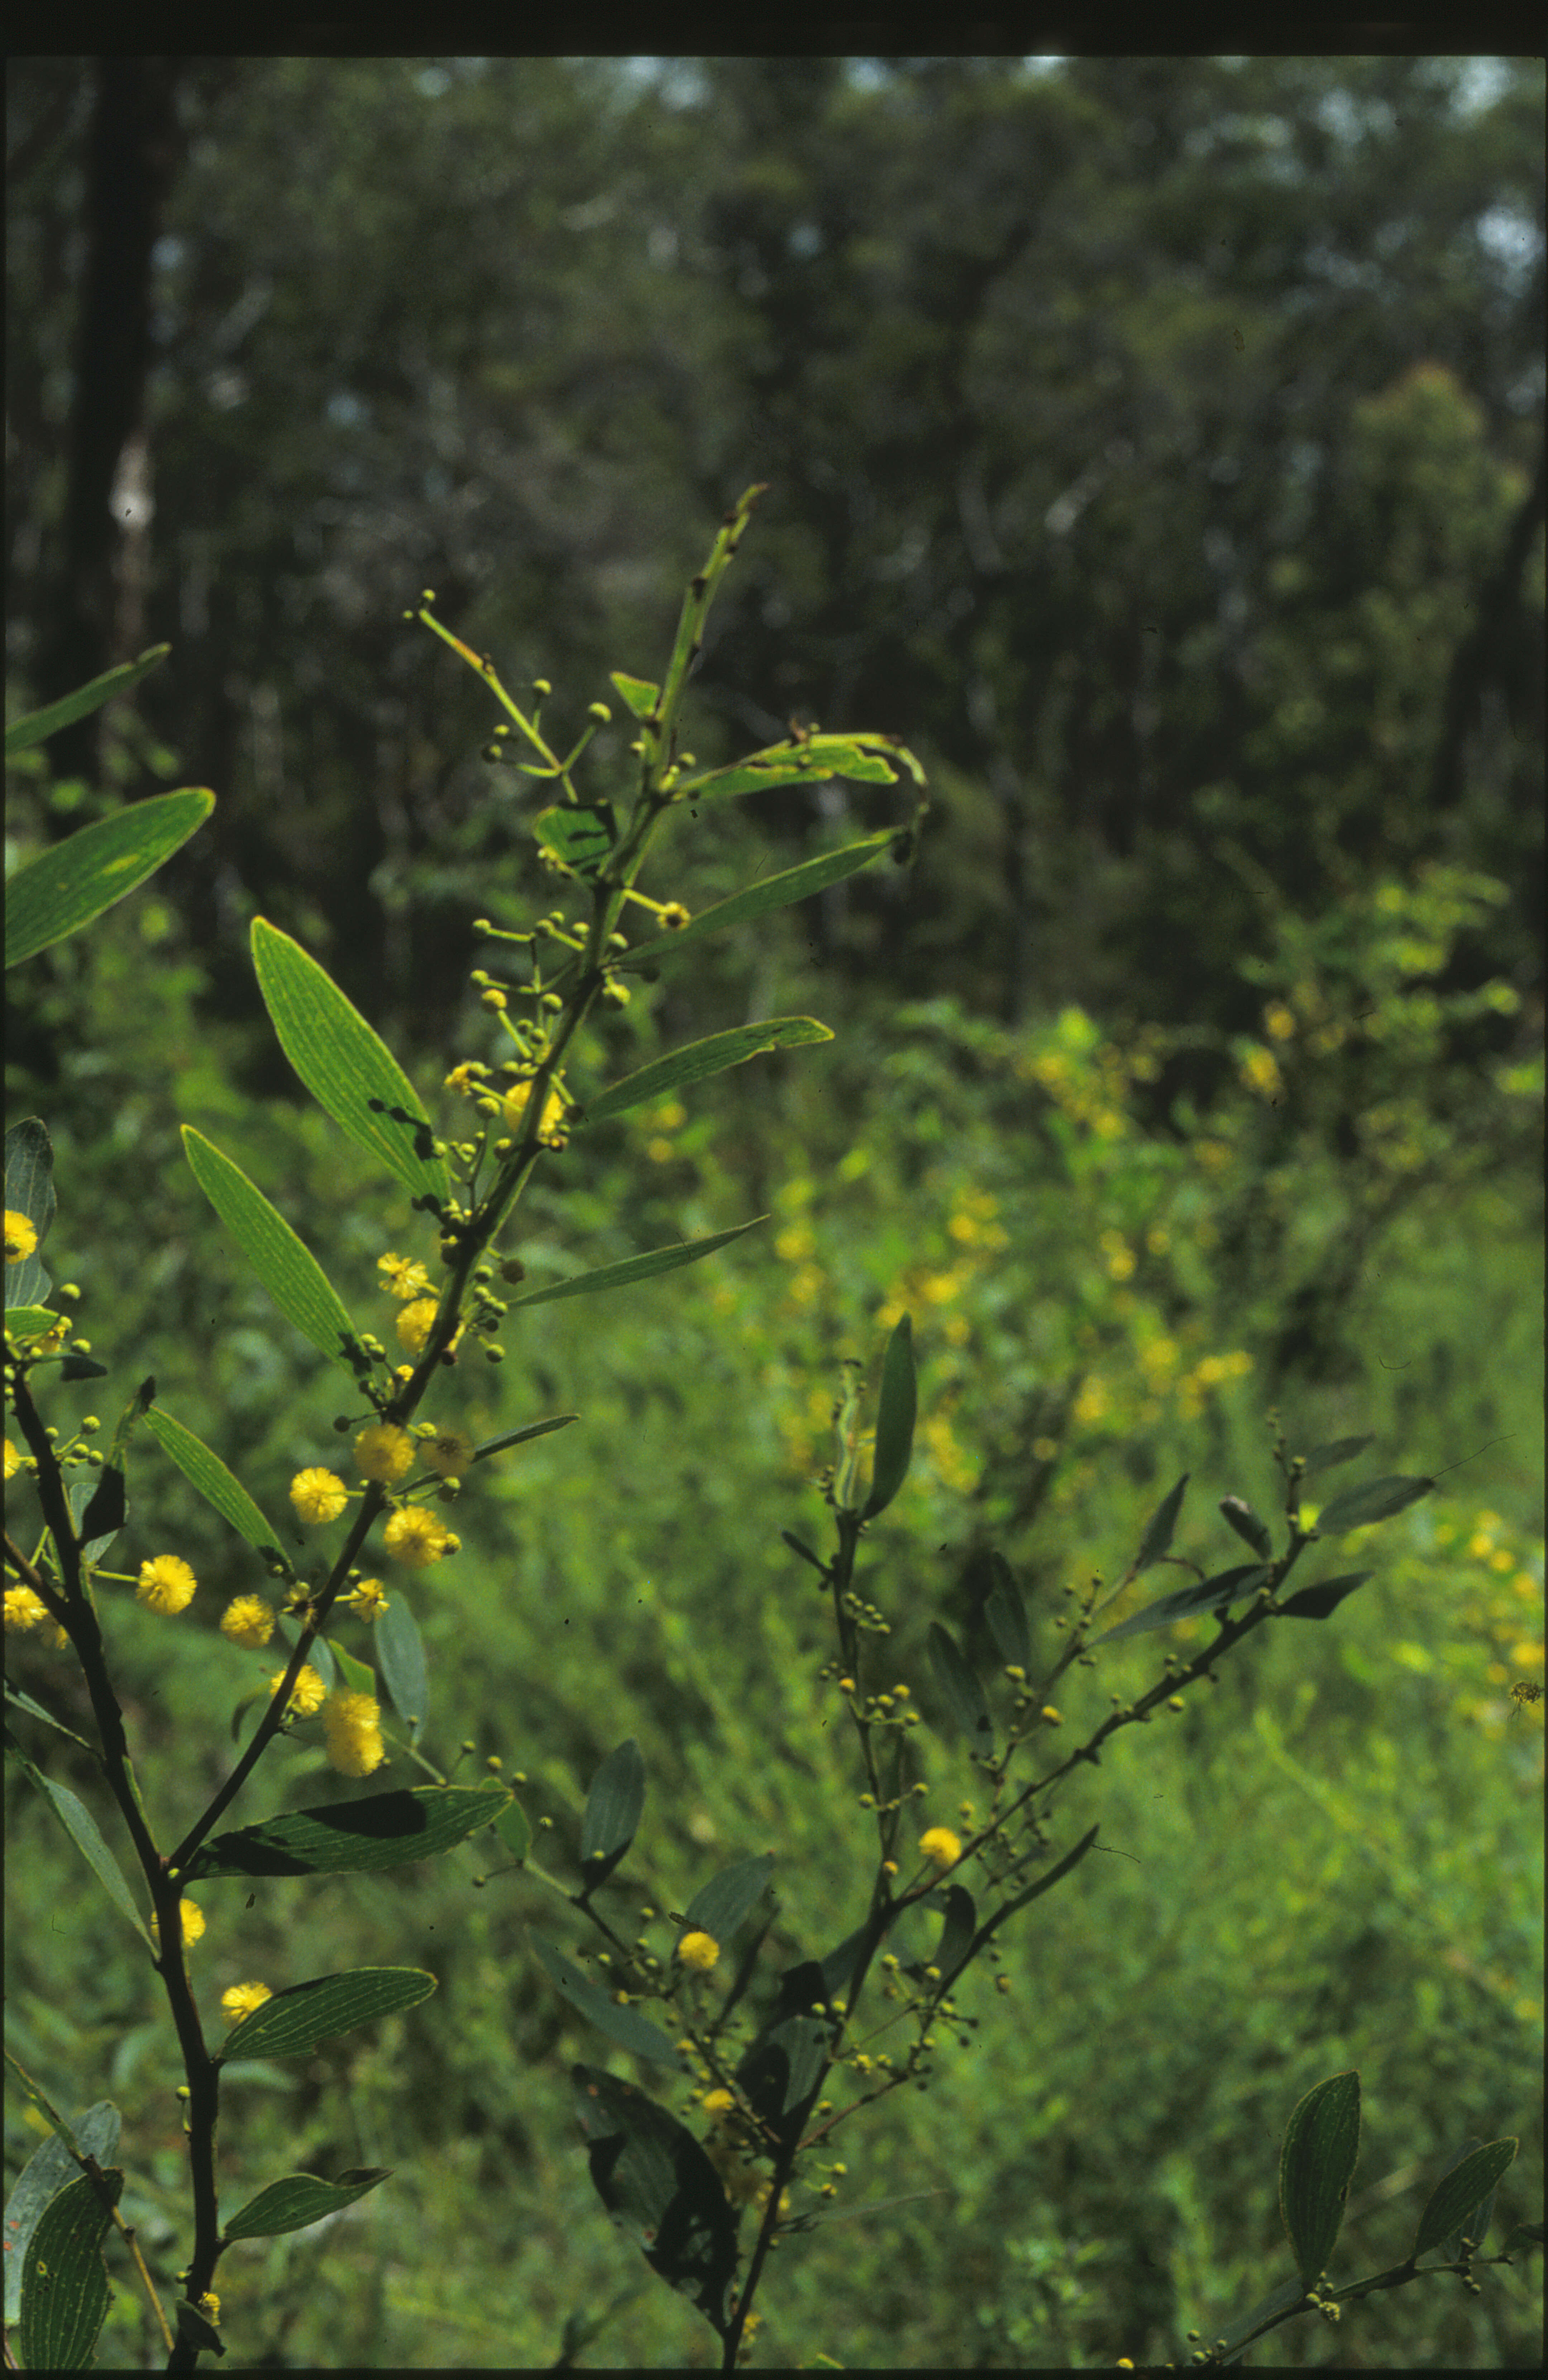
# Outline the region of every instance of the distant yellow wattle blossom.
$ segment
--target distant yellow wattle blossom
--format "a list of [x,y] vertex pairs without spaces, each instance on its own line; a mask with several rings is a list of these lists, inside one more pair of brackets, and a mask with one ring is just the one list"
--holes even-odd
[[37,1232],[30,1219],[23,1213],[6,1209],[5,1216],[5,1259],[7,1264],[21,1261],[34,1253],[38,1245]]
[[17,1475],[22,1468],[22,1457],[19,1451],[7,1436],[4,1441],[4,1477],[8,1480]]
[[340,1604],[348,1606],[363,1618],[372,1621],[389,1609],[389,1599],[381,1581],[373,1577],[361,1580],[338,1598]]
[[405,1306],[396,1318],[395,1331],[401,1344],[412,1354],[421,1353],[428,1341],[438,1309],[438,1300],[432,1296],[420,1298]]
[[426,1465],[442,1477],[465,1478],[476,1456],[471,1439],[462,1431],[454,1427],[442,1427],[430,1438],[420,1441],[419,1452]]
[[324,1702],[321,1714],[326,1736],[328,1758],[335,1769],[349,1777],[365,1777],[383,1764],[386,1755],[381,1733],[380,1706],[370,1694],[337,1689]]
[[[564,1101],[558,1090],[550,1087],[544,1107],[538,1135],[539,1142],[550,1147],[563,1147],[567,1137],[564,1128],[565,1111]],[[501,1110],[506,1123],[515,1129],[523,1123],[530,1101],[532,1087],[531,1082],[520,1082],[501,1095]]]
[[431,1565],[457,1548],[459,1542],[437,1514],[421,1507],[415,1506],[393,1515],[382,1533],[386,1550],[408,1566],[417,1568]]
[[942,1827],[929,1828],[921,1839],[919,1847],[923,1855],[940,1867],[950,1866],[960,1858],[961,1851],[961,1840],[951,1829]]
[[235,2027],[273,1996],[270,1986],[260,1981],[233,1985],[222,1995],[220,2005],[229,2025]]
[[1241,1062],[1240,1070],[1241,1079],[1245,1086],[1264,1099],[1276,1099],[1282,1094],[1283,1081],[1277,1062],[1272,1052],[1264,1048],[1259,1047],[1248,1050]]
[[357,1467],[366,1478],[383,1484],[402,1478],[414,1465],[417,1445],[406,1430],[393,1424],[375,1424],[364,1428],[355,1439],[355,1452]]
[[289,1492],[291,1501],[299,1517],[314,1523],[331,1522],[342,1514],[349,1500],[348,1490],[337,1475],[324,1467],[315,1466],[300,1471],[291,1482]]
[[197,1579],[189,1565],[175,1556],[159,1556],[141,1563],[136,1592],[138,1598],[150,1609],[163,1615],[175,1614],[186,1609],[196,1592]]
[[18,1585],[5,1590],[5,1624],[7,1631],[27,1632],[50,1618],[47,1608],[34,1591],[23,1585]]
[[220,1628],[229,1640],[244,1649],[259,1650],[267,1644],[272,1634],[275,1622],[272,1607],[263,1597],[249,1595],[234,1598],[221,1619]]
[[720,1955],[720,1946],[711,1936],[700,1929],[683,1934],[677,1946],[677,1956],[682,1964],[699,1972],[708,1972],[715,1964]]

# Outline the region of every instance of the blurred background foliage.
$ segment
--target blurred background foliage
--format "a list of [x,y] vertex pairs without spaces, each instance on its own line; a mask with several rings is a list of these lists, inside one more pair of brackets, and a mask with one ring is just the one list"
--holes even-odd
[[[122,801],[183,781],[220,800],[211,824],[150,888],[12,980],[7,1111],[47,1120],[59,1181],[53,1266],[112,1373],[56,1415],[112,1415],[148,1370],[278,1519],[301,1463],[330,1459],[339,1390],[224,1246],[184,1165],[177,1127],[207,1130],[269,1194],[384,1334],[375,1258],[429,1253],[391,1184],[360,1179],[331,1124],[299,1101],[252,984],[247,932],[261,913],[299,937],[377,1023],[438,1111],[453,1057],[493,1053],[470,994],[471,922],[550,897],[532,866],[514,774],[481,759],[490,708],[476,681],[401,615],[421,589],[514,686],[551,677],[554,732],[577,726],[608,671],[655,675],[712,524],[753,479],[771,482],[711,623],[691,734],[701,759],[775,739],[792,718],[900,733],[929,767],[934,799],[916,867],[885,866],[667,965],[598,1031],[594,1076],[753,1014],[810,1011],[839,1031],[577,1135],[520,1209],[514,1242],[535,1281],[767,1212],[768,1225],[703,1268],[605,1303],[536,1308],[508,1333],[510,1360],[449,1376],[444,1408],[478,1434],[579,1409],[586,1423],[477,1475],[455,1515],[465,1551],[408,1589],[433,1656],[429,1744],[501,1756],[553,1824],[560,1873],[606,1752],[635,1734],[651,1779],[646,1828],[613,1899],[679,1908],[713,1868],[753,1850],[780,1854],[771,1956],[819,1955],[857,1921],[868,1838],[830,1691],[822,1606],[780,1529],[822,1540],[812,1485],[843,1360],[914,1315],[923,1369],[914,1474],[872,1536],[898,1673],[937,1723],[926,1626],[944,1618],[994,1672],[981,1614],[988,1548],[1015,1566],[1050,1647],[1064,1590],[1120,1568],[1164,1490],[1193,1474],[1179,1549],[1216,1568],[1227,1491],[1275,1506],[1266,1407],[1299,1445],[1372,1429],[1378,1469],[1444,1473],[1434,1495],[1323,1569],[1378,1566],[1330,1626],[1257,1637],[1205,1708],[1127,1738],[1064,1802],[1108,1846],[974,1985],[937,2081],[841,2134],[841,2206],[909,2201],[792,2245],[768,2288],[765,2349],[776,2361],[1107,2364],[1178,2354],[1188,2325],[1217,2326],[1284,2270],[1276,2143],[1296,2098],[1357,2064],[1367,2094],[1342,2274],[1393,2261],[1430,2180],[1464,2134],[1523,2133],[1503,2208],[1534,2214],[1541,2182],[1541,1717],[1511,1713],[1516,1677],[1542,1678],[1541,1180],[1542,606],[1542,62],[1375,58],[1017,60],[14,60],[8,86],[8,705],[47,700],[149,641],[174,648],[132,706],[59,739],[11,784],[8,865]],[[599,2045],[533,1976],[528,1919],[562,1932],[562,1907],[528,1879],[469,1889],[473,1861],[324,1893],[211,1887],[211,1995],[253,1974],[421,1959],[442,1978],[425,2008],[309,2062],[233,2082],[227,2157],[255,2187],[272,2168],[391,2163],[395,2182],[326,2231],[233,2252],[222,2277],[255,2361],[551,2362],[575,2311],[647,2284],[587,2353],[707,2363],[708,2329],[632,2262],[597,2208],[568,2103],[563,2063]],[[20,2053],[71,2104],[109,2091],[126,2108],[141,2240],[177,2246],[182,2141],[152,1978],[25,1798],[13,1810],[10,2018]],[[211,1710],[232,1708],[264,1667],[215,1633],[227,1596],[254,1584],[241,1550],[146,1446],[133,1479],[132,1559],[176,1546],[202,1591],[186,1624],[112,1603],[124,1698],[157,1820],[173,1832],[230,1754]],[[1278,2333],[1261,2361],[1473,2365],[1536,2362],[1535,2267],[1492,2275],[1481,2300],[1414,2288],[1343,2325]],[[822,786],[678,820],[649,888],[697,907],[762,873],[903,815],[873,789]],[[347,1791],[299,1737],[239,1812]],[[1071,1686],[1068,1727],[1155,1670],[1153,1638]],[[61,1666],[30,1637],[20,1681],[66,1717],[83,1716]],[[973,1773],[931,1747],[929,1815],[949,1824]],[[625,782],[622,727],[597,747],[602,782]]]

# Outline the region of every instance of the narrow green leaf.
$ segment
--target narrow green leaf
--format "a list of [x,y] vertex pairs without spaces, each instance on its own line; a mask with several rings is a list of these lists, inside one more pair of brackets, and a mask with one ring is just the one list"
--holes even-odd
[[283,1814],[215,1838],[197,1850],[187,1864],[187,1881],[223,1876],[251,1877],[377,1871],[443,1853],[491,1821],[512,1798],[511,1788],[493,1784],[477,1787],[398,1789],[366,1798]]
[[1298,2278],[1279,2285],[1255,2304],[1248,2314],[1227,2325],[1221,2336],[1225,2343],[1217,2350],[1220,2365],[1228,2367],[1239,2362],[1245,2348],[1264,2326],[1276,2325],[1276,2319],[1305,2301],[1306,2292]]
[[[20,2365],[30,2371],[77,2371],[91,2367],[111,2296],[102,2248],[113,2219],[91,2179],[84,2175],[63,2189],[44,2211],[33,2231],[23,2266],[19,2331]],[[121,2199],[124,2176],[112,2168],[103,2177],[114,2205]]]
[[36,1236],[37,1246],[30,1256],[5,1267],[5,1301],[6,1311],[41,1305],[53,1284],[41,1261],[41,1252],[56,1214],[56,1196],[53,1176],[53,1150],[47,1129],[39,1118],[25,1118],[6,1132],[6,1208],[27,1216]]
[[539,813],[531,820],[534,834],[538,843],[583,878],[594,877],[610,857],[617,839],[616,822],[610,805],[582,806],[561,803]]
[[1359,2074],[1351,2070],[1330,2078],[1311,2090],[1295,2107],[1283,2138],[1280,2163],[1280,2209],[1303,2288],[1308,2289],[1324,2274],[1341,2227],[1348,2188],[1358,2157],[1360,2121]]
[[974,1751],[992,1754],[994,1742],[992,1722],[982,1685],[949,1632],[938,1622],[930,1623],[926,1647],[936,1682],[955,1723],[965,1733]]
[[814,1018],[797,1016],[770,1019],[716,1035],[682,1048],[612,1085],[574,1113],[574,1121],[593,1123],[707,1078],[762,1053],[832,1039],[832,1030]]
[[[635,1284],[697,1261],[725,1246],[768,1218],[762,1216],[723,1232],[691,1242],[671,1245],[510,1299],[510,1310]],[[538,1435],[575,1416],[562,1416],[517,1435]]]
[[635,717],[644,719],[650,717],[656,709],[660,690],[659,686],[620,672],[611,672],[611,682],[621,695]]
[[531,1825],[519,1803],[513,1801],[494,1822],[494,1831],[516,1861],[525,1861],[530,1851],[532,1837]]
[[183,788],[135,803],[74,832],[67,840],[46,850],[13,873],[6,883],[6,965],[7,970],[71,935],[125,897],[159,868],[196,832],[213,808],[215,796],[206,789]]
[[871,1491],[861,1515],[862,1521],[873,1518],[886,1509],[902,1486],[910,1466],[917,1408],[916,1378],[913,1350],[911,1317],[902,1315],[890,1336],[884,1363],[879,1400]]
[[761,1899],[775,1867],[774,1855],[767,1853],[743,1859],[709,1880],[695,1895],[683,1915],[683,1931],[702,1930],[723,1947]]
[[474,1451],[473,1461],[485,1460],[516,1446],[534,1440],[577,1422],[580,1418],[579,1415],[568,1414],[548,1417],[479,1444]]
[[1353,1459],[1373,1442],[1373,1433],[1345,1438],[1318,1446],[1303,1460],[1302,1477],[1309,1477]]
[[634,2239],[657,2274],[698,2306],[722,2340],[731,2333],[730,2294],[737,2265],[737,2224],[721,2182],[705,2148],[677,2119],[635,2087],[602,2070],[577,2064],[572,2069],[576,2111],[587,2142],[591,2180],[615,2225]]
[[150,1949],[155,1949],[122,1869],[89,1810],[71,1790],[47,1777],[28,1756],[6,1727],[7,1751],[46,1801],[115,1906]]
[[1317,1619],[1327,1618],[1347,1597],[1375,1574],[1370,1570],[1332,1577],[1298,1591],[1279,1607],[1284,1615]]
[[901,749],[886,737],[863,734],[851,735],[816,734],[767,747],[739,762],[681,782],[673,790],[677,797],[693,802],[766,790],[798,782],[827,780],[836,775],[856,782],[896,783],[897,773],[889,759],[903,757]]
[[22,716],[8,724],[5,732],[5,757],[31,748],[130,688],[170,655],[171,645],[161,644],[146,650],[135,661],[112,669],[49,706]]
[[635,2055],[681,2070],[681,2058],[673,2042],[633,2007],[618,2003],[610,1993],[592,1981],[545,1937],[529,1925],[528,1936],[532,1949],[555,1987],[580,2014],[610,2039]]
[[1482,2246],[1492,2218],[1494,2199],[1500,2180],[1518,2155],[1518,2141],[1512,2136],[1472,2147],[1460,2156],[1433,2191],[1421,2215],[1411,2254],[1415,2259],[1443,2245],[1450,2261],[1459,2259],[1463,2236],[1471,2240],[1475,2248]]
[[1256,1592],[1269,1575],[1268,1568],[1261,1564],[1240,1565],[1200,1583],[1170,1593],[1094,1640],[1097,1645],[1178,1624],[1179,1621],[1237,1602]]
[[319,1264],[299,1238],[241,1170],[192,1126],[180,1127],[187,1157],[200,1186],[242,1249],[278,1308],[314,1346],[355,1377],[350,1351],[359,1345],[351,1318]]
[[1435,1484],[1434,1478],[1394,1475],[1372,1480],[1336,1498],[1319,1512],[1316,1527],[1320,1536],[1342,1535],[1355,1528],[1389,1518],[1427,1494]]
[[621,968],[654,965],[707,935],[811,896],[852,876],[886,852],[895,840],[895,832],[890,829],[841,850],[802,863],[755,883],[695,916],[684,927],[659,934],[623,953],[616,963]]
[[1239,1536],[1252,1548],[1262,1562],[1272,1558],[1273,1543],[1270,1527],[1252,1508],[1238,1496],[1228,1496],[1221,1500],[1219,1509],[1227,1523]]
[[353,2204],[391,2178],[393,2168],[351,2168],[333,2184],[306,2173],[285,2176],[266,2187],[223,2227],[223,2240],[278,2236],[302,2229]]
[[379,2018],[419,2004],[437,1989],[437,1979],[429,1973],[411,1968],[360,1968],[307,1981],[276,1993],[232,2028],[215,2054],[221,2062],[308,2055],[321,2041],[337,2037]]
[[1152,1565],[1169,1550],[1190,1475],[1184,1474],[1153,1515],[1146,1526],[1133,1567],[1136,1574]]
[[374,1625],[374,1641],[382,1676],[395,1710],[410,1731],[410,1743],[417,1742],[429,1713],[429,1696],[428,1668],[423,1643],[406,1596],[394,1591]]
[[1010,1566],[998,1551],[991,1551],[989,1558],[995,1584],[985,1604],[985,1617],[1006,1665],[1028,1670],[1031,1660],[1029,1626],[1022,1596]]
[[149,1431],[205,1500],[269,1562],[286,1562],[276,1532],[240,1483],[212,1451],[161,1403],[151,1406],[145,1418]]
[[637,1830],[645,1802],[646,1772],[637,1741],[631,1737],[615,1748],[603,1762],[593,1781],[586,1804],[580,1846],[584,1893],[590,1893],[610,1875],[625,1854]]
[[[321,967],[292,939],[260,917],[253,920],[251,942],[255,974],[277,1036],[293,1068],[313,1096],[352,1140],[387,1167],[413,1196],[445,1203],[451,1192],[445,1160],[432,1153],[433,1132],[416,1091],[382,1041]],[[394,1108],[410,1121],[393,1121]]]

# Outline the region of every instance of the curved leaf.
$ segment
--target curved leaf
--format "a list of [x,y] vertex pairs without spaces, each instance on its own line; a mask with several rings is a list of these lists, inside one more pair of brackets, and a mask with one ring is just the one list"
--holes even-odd
[[728,2304],[737,2261],[737,2224],[721,2182],[705,2148],[677,2119],[633,2085],[599,2069],[577,2064],[571,2069],[577,2114],[588,2144],[588,2168],[595,2186],[615,2225],[635,2240],[658,2275],[696,2304],[722,2339],[729,2336],[732,2319]]
[[287,1564],[274,1529],[229,1468],[190,1430],[160,1403],[151,1405],[145,1418],[149,1431],[208,1503],[268,1561]]
[[15,871],[6,883],[6,965],[8,969],[74,933],[136,889],[195,832],[214,808],[214,794],[203,788],[184,788],[139,802],[83,828]]
[[1153,1515],[1146,1526],[1133,1567],[1135,1575],[1151,1566],[1169,1550],[1190,1475],[1184,1474]]
[[[432,1128],[414,1088],[384,1044],[320,965],[290,937],[259,917],[251,929],[252,955],[260,989],[286,1058],[314,1098],[356,1144],[383,1163],[416,1197],[431,1197],[442,1205],[451,1195],[446,1162],[431,1151]],[[390,1111],[396,1108],[411,1120],[408,1125],[394,1122]]]
[[896,783],[898,771],[889,763],[895,759],[904,763],[919,783],[925,782],[917,762],[892,738],[877,734],[827,735],[816,732],[797,739],[789,739],[699,777],[682,781],[672,789],[676,798],[692,802],[767,790],[794,783],[824,780],[838,775],[855,782]]
[[913,1351],[911,1318],[905,1313],[895,1327],[885,1357],[879,1402],[871,1491],[860,1516],[863,1521],[876,1517],[889,1504],[901,1488],[909,1471],[917,1409],[916,1379]]
[[113,668],[55,702],[11,722],[5,730],[5,755],[8,759],[19,751],[31,748],[130,688],[170,655],[171,646],[163,643],[146,650],[133,662]]
[[1389,1518],[1429,1492],[1436,1483],[1432,1477],[1392,1475],[1370,1481],[1337,1497],[1319,1512],[1315,1526],[1320,1536],[1342,1535],[1353,1529]]
[[927,1650],[936,1682],[956,1724],[963,1730],[974,1751],[992,1753],[994,1741],[992,1723],[982,1684],[948,1631],[938,1622],[931,1622],[928,1633]]
[[1094,1640],[1094,1646],[1174,1625],[1182,1620],[1230,1605],[1257,1591],[1270,1575],[1269,1567],[1260,1564],[1240,1565],[1197,1584],[1170,1593]]
[[[111,2295],[102,2247],[113,2219],[91,2178],[82,2176],[61,2191],[41,2216],[28,2247],[23,2270],[19,2335],[21,2366],[31,2371],[72,2371],[91,2368]],[[122,2194],[124,2176],[110,2168],[102,2177],[115,2206]]]
[[609,1991],[591,1980],[554,1945],[529,1925],[528,1936],[532,1949],[554,1985],[576,2010],[609,2038],[635,2056],[680,2069],[682,2061],[676,2045],[632,2006],[618,2002]]
[[276,1993],[231,2029],[216,2053],[219,2061],[300,2056],[309,2053],[320,2042],[341,2035],[380,2017],[420,2004],[437,1989],[437,1979],[429,1973],[410,1968],[362,1968],[305,1982]]
[[[631,1285],[697,1261],[721,1248],[768,1218],[765,1216],[693,1242],[675,1244],[579,1275],[509,1300],[510,1310]],[[561,1426],[554,1420],[517,1435],[538,1435],[544,1429]]]
[[187,1880],[224,1876],[250,1877],[377,1871],[445,1852],[492,1820],[512,1798],[511,1789],[501,1784],[465,1788],[429,1787],[396,1790],[366,1798],[285,1814],[216,1837],[195,1852],[186,1868]]
[[683,1930],[702,1930],[721,1945],[729,1940],[760,1900],[776,1865],[773,1853],[765,1853],[743,1859],[709,1880],[693,1898],[683,1914]]
[[1500,2180],[1518,2155],[1518,2141],[1513,2136],[1473,2146],[1459,2156],[1431,2194],[1421,2216],[1411,2253],[1414,2259],[1443,2245],[1453,2262],[1459,2258],[1464,2237],[1481,2248],[1492,2220],[1494,2198]]
[[1328,1617],[1347,1597],[1375,1574],[1370,1570],[1332,1577],[1298,1591],[1279,1607],[1283,1615],[1321,1619]]
[[638,679],[622,672],[610,673],[611,683],[623,698],[635,718],[648,719],[655,711],[659,697],[659,688],[657,685]]
[[889,829],[843,849],[804,861],[749,886],[693,917],[683,928],[661,933],[621,954],[616,964],[621,968],[655,964],[707,935],[808,897],[847,879],[881,856],[895,841],[895,831]]
[[238,1243],[280,1311],[323,1354],[355,1375],[350,1351],[358,1345],[351,1318],[319,1264],[296,1234],[239,1168],[192,1126],[180,1127],[187,1160],[202,1191]]
[[45,2211],[64,2188],[80,2177],[79,2156],[91,2156],[100,2166],[108,2167],[115,2154],[121,2131],[121,2113],[110,2101],[96,2103],[81,2116],[39,2143],[12,2187],[5,2205],[4,2319],[6,2329],[19,2319],[21,2285],[27,2248]]
[[1018,1585],[1005,1559],[997,1551],[991,1551],[989,1559],[995,1584],[985,1603],[984,1615],[1005,1664],[1026,1670],[1031,1662],[1030,1635],[1024,1602]]
[[223,2227],[223,2240],[279,2235],[301,2229],[356,2203],[391,2177],[393,2168],[361,2168],[346,2170],[334,2184],[307,2174],[286,2175],[265,2188]]
[[1320,1445],[1303,1459],[1301,1476],[1306,1478],[1353,1459],[1373,1442],[1373,1433],[1348,1437]]
[[410,1742],[417,1742],[428,1716],[429,1700],[428,1668],[423,1642],[406,1597],[394,1592],[374,1624],[373,1637],[382,1676],[395,1710],[410,1731]]
[[14,1263],[5,1267],[5,1300],[6,1311],[40,1305],[53,1284],[41,1261],[41,1251],[56,1213],[52,1146],[46,1127],[39,1118],[24,1118],[6,1131],[5,1142],[6,1208],[26,1215],[36,1235],[37,1245],[32,1254]]
[[1358,2157],[1360,2120],[1359,2073],[1351,2070],[1328,2079],[1310,2091],[1295,2107],[1286,2130],[1280,2157],[1280,2204],[1282,2216],[1303,2288],[1310,2288],[1325,2271],[1341,2227],[1348,2187]]
[[115,1857],[87,1807],[70,1789],[52,1779],[37,1767],[6,1729],[6,1748],[53,1809],[59,1821],[115,1905],[150,1948],[154,1948],[133,1895]]
[[765,1052],[832,1039],[832,1030],[814,1018],[795,1016],[770,1019],[721,1033],[683,1048],[609,1087],[589,1102],[571,1111],[575,1123],[593,1123],[708,1077]]
[[580,1847],[584,1893],[589,1893],[610,1875],[625,1854],[635,1835],[643,1811],[646,1791],[646,1771],[637,1741],[631,1737],[616,1747],[602,1763],[590,1788],[584,1815]]

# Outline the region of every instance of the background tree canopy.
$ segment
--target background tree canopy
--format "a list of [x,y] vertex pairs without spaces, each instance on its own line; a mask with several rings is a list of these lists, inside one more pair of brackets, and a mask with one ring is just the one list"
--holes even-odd
[[[792,714],[899,732],[933,763],[940,800],[923,869],[828,897],[814,932],[859,1000],[928,988],[1009,1020],[1057,999],[1171,1023],[1244,1028],[1260,1000],[1238,966],[1275,905],[1312,918],[1373,871],[1439,860],[1495,873],[1511,895],[1454,954],[1459,984],[1504,974],[1532,1007],[1541,926],[1542,68],[1535,61],[1376,59],[525,60],[19,61],[11,81],[10,668],[30,698],[53,697],[134,643],[170,638],[174,662],[140,697],[138,754],[219,789],[222,808],[175,880],[222,1002],[248,997],[241,929],[254,907],[306,933],[367,1010],[440,1039],[464,965],[466,904],[492,860],[476,697],[400,618],[421,587],[503,667],[551,675],[577,710],[622,655],[653,653],[708,520],[754,476],[772,488],[699,681],[713,735],[766,740]],[[842,827],[843,794],[818,808],[771,796],[751,828],[778,854]],[[108,759],[91,728],[67,757],[92,778]]]

